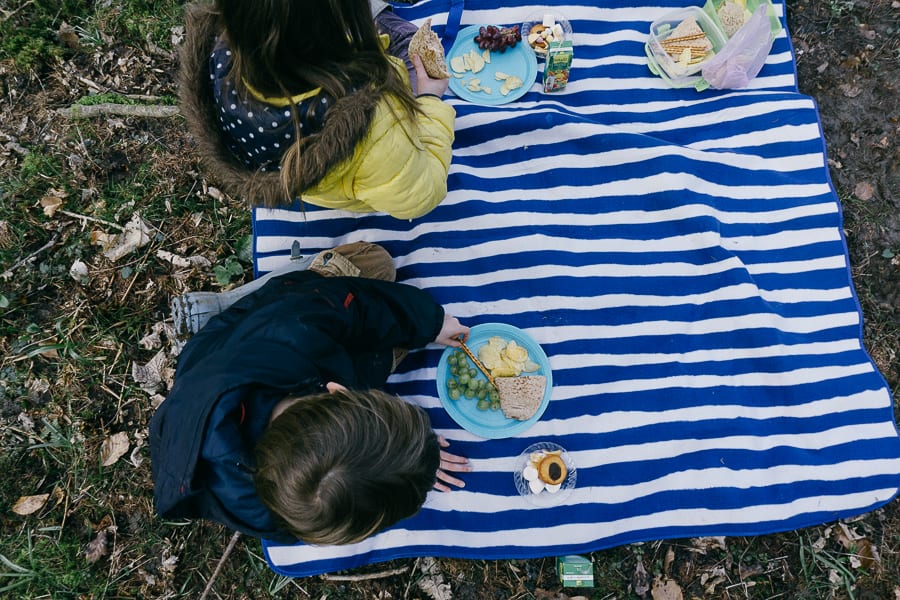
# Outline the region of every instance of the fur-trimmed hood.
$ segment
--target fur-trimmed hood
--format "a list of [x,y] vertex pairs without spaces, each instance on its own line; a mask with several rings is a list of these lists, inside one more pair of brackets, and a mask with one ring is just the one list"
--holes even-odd
[[[279,172],[254,171],[247,168],[228,150],[218,121],[209,76],[209,57],[221,28],[219,17],[209,2],[197,1],[185,5],[185,40],[179,52],[180,62],[177,82],[181,110],[191,133],[197,141],[202,160],[210,178],[229,195],[245,198],[254,206],[274,207],[289,204],[295,199],[285,188]],[[379,100],[365,90],[337,99],[327,114],[322,130],[303,139],[300,187],[303,191],[312,188],[335,166],[351,158],[358,144],[367,134]]]

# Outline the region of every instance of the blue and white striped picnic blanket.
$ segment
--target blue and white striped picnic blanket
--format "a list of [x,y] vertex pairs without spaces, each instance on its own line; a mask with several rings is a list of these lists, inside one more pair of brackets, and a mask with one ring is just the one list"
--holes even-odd
[[[458,427],[440,406],[435,385],[439,346],[412,353],[389,382],[390,390],[428,409],[435,429],[474,464],[464,490],[430,495],[421,513],[359,544],[339,547],[262,544],[270,567],[282,574],[301,577],[400,557],[523,558],[586,552],[642,540],[711,535],[749,535],[799,528],[872,510],[896,495],[900,481],[900,441],[893,417],[891,393],[861,344],[861,313],[852,286],[838,200],[830,182],[816,105],[798,91],[790,38],[782,30],[760,75],[741,91],[670,89],[648,70],[644,47],[651,21],[684,4],[672,0],[626,3],[610,0],[525,6],[511,0],[465,0],[461,24],[513,24],[552,5],[573,25],[576,56],[567,90],[546,96],[537,84],[517,102],[497,107],[477,106],[451,98],[459,116],[447,199],[431,213],[412,222],[322,209],[254,211],[256,266],[260,275],[285,263],[295,239],[306,253],[361,239],[382,243],[396,259],[399,280],[425,289],[468,325],[498,321],[524,329],[544,348],[553,370],[552,399],[541,421],[512,439],[484,440]],[[553,441],[568,449],[578,468],[577,486],[562,506],[537,509],[517,494],[512,474],[515,459],[530,443]],[[428,0],[396,11],[417,23],[428,17],[441,35],[452,5],[448,0]],[[775,2],[783,22],[784,4]]]

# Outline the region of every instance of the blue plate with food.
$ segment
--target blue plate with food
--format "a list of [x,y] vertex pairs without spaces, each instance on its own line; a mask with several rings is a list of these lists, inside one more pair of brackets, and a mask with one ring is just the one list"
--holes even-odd
[[446,57],[446,61],[450,74],[449,88],[459,97],[478,105],[500,105],[519,99],[529,90],[536,81],[537,71],[537,60],[530,46],[517,37],[520,25],[508,28],[491,25],[487,26],[472,25],[461,30]]
[[528,429],[541,418],[550,400],[552,385],[552,373],[548,358],[539,344],[523,330],[500,322],[472,326],[466,345],[492,375],[498,387],[494,387],[462,349],[447,347],[438,362],[436,381],[441,404],[453,420],[467,431],[488,439],[512,437]]

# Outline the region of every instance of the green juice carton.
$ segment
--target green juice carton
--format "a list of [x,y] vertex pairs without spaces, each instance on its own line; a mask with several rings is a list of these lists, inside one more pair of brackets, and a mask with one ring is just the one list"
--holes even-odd
[[564,587],[594,587],[593,563],[590,559],[583,556],[575,555],[557,557],[557,571],[560,582]]
[[561,90],[565,88],[569,80],[570,71],[574,54],[572,41],[566,40],[559,42],[555,41],[550,43],[547,52],[545,68],[543,78],[543,87],[545,93],[553,92]]

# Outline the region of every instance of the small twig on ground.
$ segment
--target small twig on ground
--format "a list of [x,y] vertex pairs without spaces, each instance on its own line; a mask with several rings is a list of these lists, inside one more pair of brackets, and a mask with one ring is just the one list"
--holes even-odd
[[408,579],[407,585],[403,597],[404,599],[408,598],[409,592],[413,579],[415,573],[418,567],[421,557],[417,557],[412,569],[412,570]]
[[321,577],[327,581],[356,582],[377,579],[384,578],[405,573],[408,569],[406,566],[394,569],[377,573],[354,575],[333,575],[325,574]]
[[106,86],[100,84],[82,75],[75,75],[75,79],[79,81],[98,93],[105,93],[112,92],[121,97],[147,103],[158,103],[161,99],[161,97],[157,95],[137,94],[132,94],[117,92]]
[[59,115],[72,119],[88,118],[109,115],[143,117],[162,118],[174,116],[180,113],[178,106],[172,105],[138,105],[106,103],[91,105],[73,105],[68,108],[60,109],[56,111]]
[[42,252],[54,246],[58,242],[60,235],[59,233],[55,233],[51,239],[45,244],[29,255],[19,260],[8,269],[1,274],[0,275],[0,279],[7,280],[13,275],[14,271],[31,260]]
[[75,79],[86,85],[88,87],[98,92],[103,92],[108,91],[108,89],[104,89],[101,85],[88,78],[81,75],[76,75]]
[[118,230],[119,232],[124,231],[124,227],[112,222],[89,216],[76,213],[62,209],[57,209],[56,212],[85,221],[90,221],[99,223]]
[[16,9],[9,11],[1,9],[0,10],[3,14],[3,20],[7,20],[24,8],[29,5],[33,3],[33,0],[29,0],[24,3]]
[[240,536],[240,532],[235,532],[226,547],[215,569],[209,579],[199,599],[200,600],[205,600],[212,588],[213,584],[222,568],[225,561],[232,551],[236,543]]

